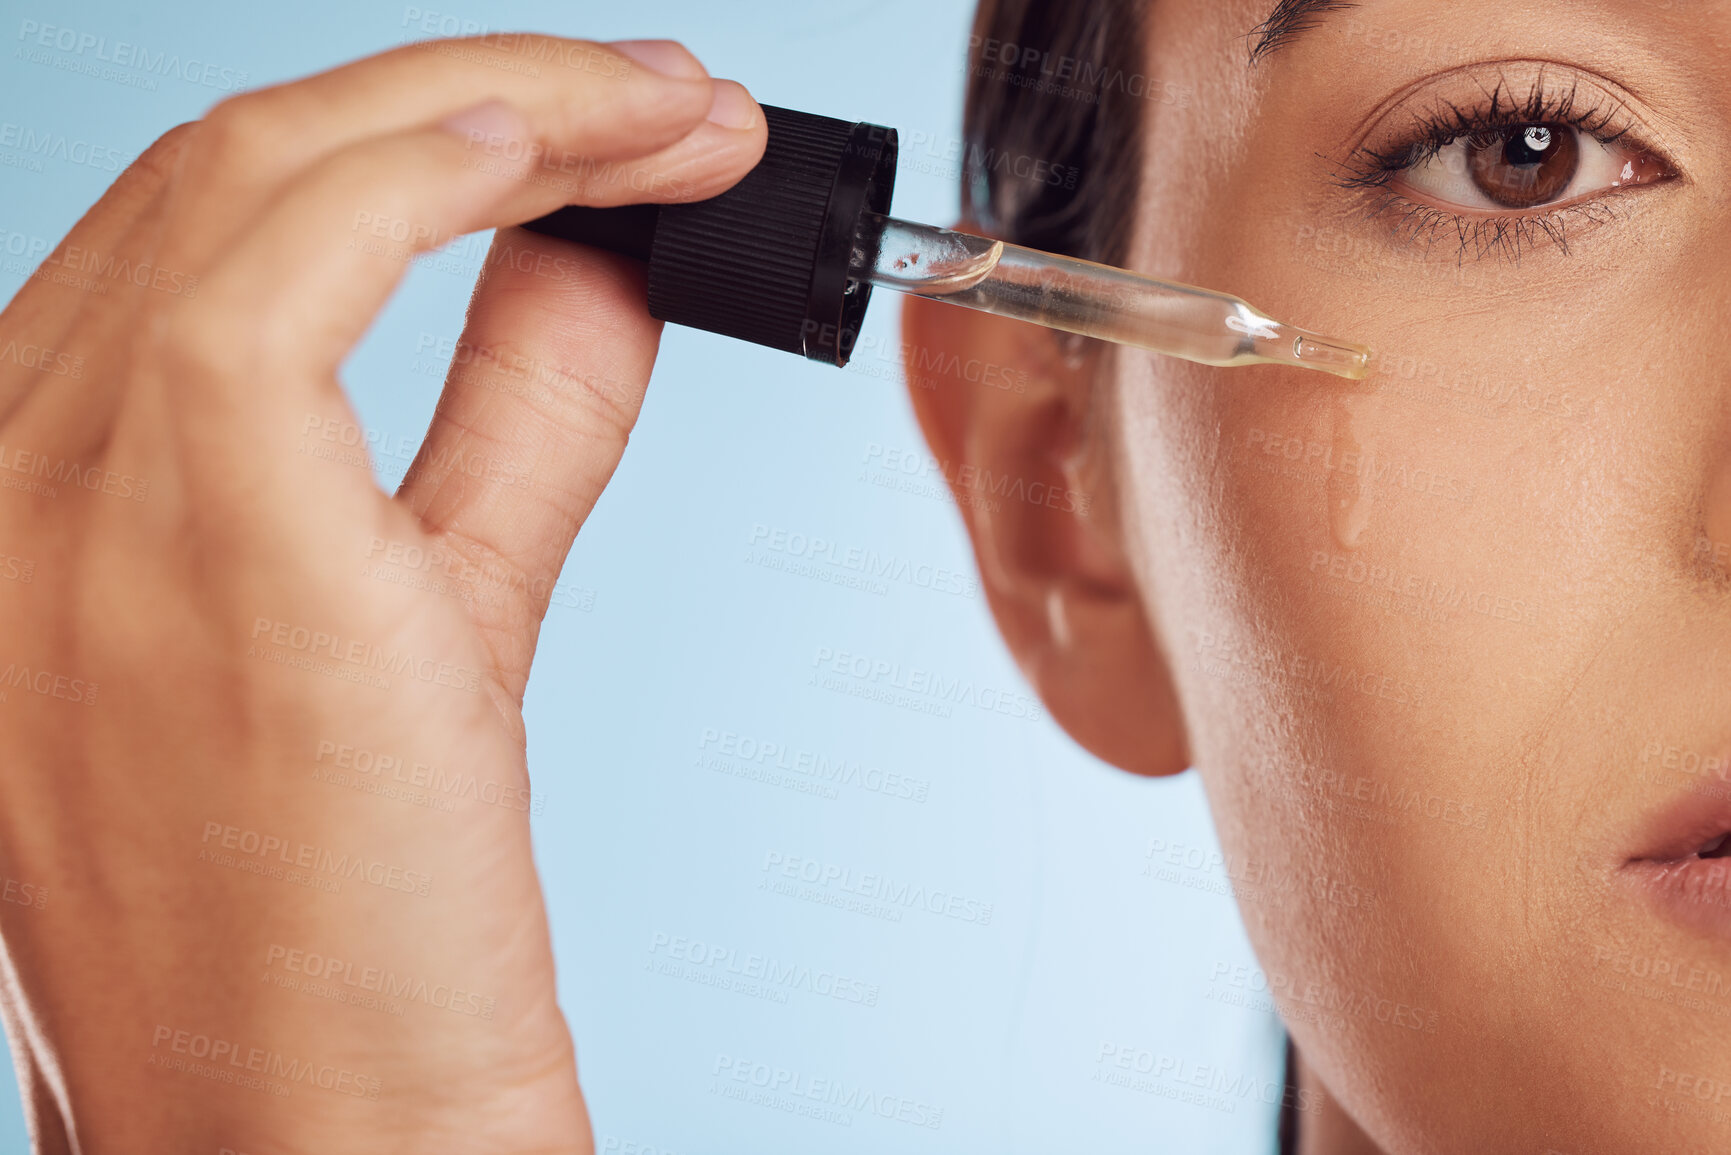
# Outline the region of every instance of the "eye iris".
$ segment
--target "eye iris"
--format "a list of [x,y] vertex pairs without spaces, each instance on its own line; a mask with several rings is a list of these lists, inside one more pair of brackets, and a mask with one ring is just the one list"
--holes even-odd
[[1529,208],[1556,199],[1572,182],[1580,165],[1580,146],[1573,128],[1522,124],[1468,140],[1469,169],[1476,187],[1497,204],[1510,208]]

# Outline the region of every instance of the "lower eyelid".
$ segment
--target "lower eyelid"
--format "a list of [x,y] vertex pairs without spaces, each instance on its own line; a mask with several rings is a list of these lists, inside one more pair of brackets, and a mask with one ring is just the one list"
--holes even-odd
[[1467,221],[1501,221],[1510,222],[1521,219],[1535,220],[1556,212],[1595,202],[1632,195],[1648,187],[1673,179],[1673,174],[1668,173],[1643,181],[1638,180],[1624,185],[1604,186],[1583,191],[1568,198],[1546,203],[1525,211],[1503,208],[1495,205],[1480,207],[1434,202],[1424,190],[1414,189],[1404,184],[1397,175],[1383,186],[1386,193],[1397,196],[1415,206],[1455,215]]
[[1383,221],[1391,230],[1395,244],[1420,248],[1428,256],[1439,241],[1448,241],[1455,250],[1444,255],[1463,262],[1469,255],[1476,260],[1494,256],[1516,263],[1537,245],[1551,245],[1567,256],[1570,244],[1585,234],[1618,220],[1620,210],[1616,202],[1635,193],[1635,189],[1622,189],[1547,206],[1543,209],[1522,214],[1476,214],[1430,204],[1404,196],[1398,186],[1392,184],[1381,189],[1378,203],[1364,208],[1369,219]]

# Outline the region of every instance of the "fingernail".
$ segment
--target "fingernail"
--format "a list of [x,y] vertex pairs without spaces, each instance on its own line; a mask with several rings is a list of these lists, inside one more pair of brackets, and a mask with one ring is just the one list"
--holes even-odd
[[699,61],[677,41],[664,40],[625,40],[606,43],[607,47],[657,73],[681,79],[704,79],[708,74]]
[[758,105],[743,86],[733,81],[719,80],[713,83],[714,93],[711,107],[707,116],[708,121],[730,129],[743,130],[753,128],[758,122],[760,111]]
[[476,143],[490,138],[523,139],[527,133],[526,125],[520,114],[508,103],[498,100],[490,100],[457,113],[439,122],[440,128]]

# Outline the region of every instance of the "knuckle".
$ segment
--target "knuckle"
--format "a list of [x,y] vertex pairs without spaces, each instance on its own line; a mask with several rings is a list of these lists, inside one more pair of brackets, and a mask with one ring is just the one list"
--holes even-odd
[[575,378],[568,381],[563,391],[565,402],[573,415],[567,417],[565,424],[604,442],[624,444],[633,430],[640,410],[641,394],[623,388],[605,379],[598,381],[592,378]]
[[624,444],[635,425],[645,390],[601,373],[556,363],[542,351],[507,339],[486,344],[465,346],[470,352],[466,366],[453,365],[447,384],[449,390],[479,390],[503,395],[545,428],[558,431],[560,436],[583,441]]
[[247,92],[226,98],[211,109],[197,125],[195,147],[203,160],[221,169],[258,167],[278,137],[272,128],[275,118],[273,96],[264,92]]

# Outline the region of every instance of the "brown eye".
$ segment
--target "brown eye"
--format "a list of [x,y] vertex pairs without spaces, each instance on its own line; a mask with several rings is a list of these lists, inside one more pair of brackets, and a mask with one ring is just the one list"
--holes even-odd
[[1566,126],[1522,125],[1502,129],[1488,135],[1469,137],[1466,142],[1467,167],[1475,187],[1497,206],[1512,209],[1526,209],[1554,201],[1571,185],[1581,165],[1581,151],[1576,130]]
[[1394,184],[1441,207],[1490,213],[1532,211],[1608,192],[1658,182],[1674,175],[1663,159],[1626,141],[1603,142],[1573,126],[1539,123],[1491,127],[1460,136],[1428,157],[1402,170]]

